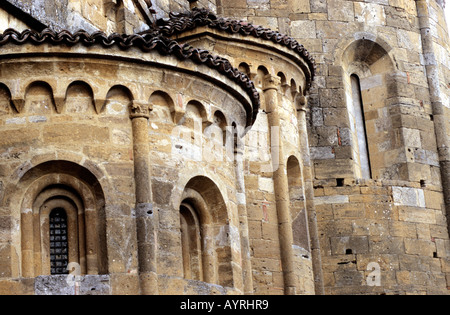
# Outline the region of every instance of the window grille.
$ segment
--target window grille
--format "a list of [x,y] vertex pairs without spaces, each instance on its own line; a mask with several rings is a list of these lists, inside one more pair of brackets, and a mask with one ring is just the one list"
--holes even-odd
[[60,208],[56,208],[51,212],[49,216],[50,226],[49,230],[50,232],[50,266],[52,275],[68,274],[67,265],[68,267],[68,236],[67,219],[67,215],[64,209]]

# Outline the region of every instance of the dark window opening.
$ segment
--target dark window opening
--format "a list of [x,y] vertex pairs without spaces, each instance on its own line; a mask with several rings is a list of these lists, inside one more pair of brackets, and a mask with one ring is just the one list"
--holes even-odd
[[355,124],[359,150],[361,173],[362,171],[362,178],[368,179],[372,179],[372,172],[370,163],[368,142],[366,126],[365,121],[364,108],[361,88],[360,81],[358,76],[352,73],[351,78],[353,101],[353,105]]
[[52,210],[49,216],[50,232],[50,266],[52,275],[68,274],[67,265],[68,267],[68,257],[69,253],[68,249],[68,236],[67,219],[67,215],[64,209],[60,208],[56,208]]

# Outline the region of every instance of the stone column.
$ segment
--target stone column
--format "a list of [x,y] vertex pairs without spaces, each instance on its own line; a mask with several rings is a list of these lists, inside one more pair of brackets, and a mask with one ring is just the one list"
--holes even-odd
[[430,25],[430,15],[428,5],[428,1],[424,0],[416,0],[416,4],[419,20],[419,26],[420,28],[425,66],[429,89],[432,108],[437,147],[441,171],[441,175],[446,209],[448,226],[450,231],[450,140],[448,136],[449,132],[448,128],[450,128],[449,119],[445,112],[445,107],[442,98],[442,94],[439,77],[439,65],[435,53],[433,43],[433,38]]
[[[277,143],[272,142],[271,146],[273,166],[273,176],[279,231],[279,237],[281,256],[283,274],[285,291],[285,295],[295,295],[297,285],[296,276],[294,270],[294,262],[292,222],[290,210],[290,203],[288,181],[286,167],[286,161],[283,151],[283,144],[280,137]],[[281,128],[278,107],[278,90],[281,84],[280,78],[272,75],[267,75],[264,79],[263,89],[266,106],[266,110],[268,117],[270,133],[274,133],[276,128]],[[271,142],[275,138],[271,135]],[[280,130],[277,134],[281,135]]]
[[299,134],[300,132],[299,141],[300,151],[302,156],[305,197],[308,222],[313,270],[315,286],[315,293],[318,295],[324,295],[324,289],[321,257],[317,223],[317,216],[314,203],[314,192],[312,174],[312,167],[310,158],[307,125],[306,120],[307,104],[307,100],[305,96],[302,95],[296,99],[296,103]]
[[149,106],[143,102],[133,101],[131,112],[133,139],[134,172],[135,182],[136,204],[136,218],[139,264],[139,275],[141,291],[142,294],[158,294],[157,271],[157,233],[158,217],[157,212],[153,211],[152,201],[151,180],[151,168],[149,158],[150,151],[148,133]]

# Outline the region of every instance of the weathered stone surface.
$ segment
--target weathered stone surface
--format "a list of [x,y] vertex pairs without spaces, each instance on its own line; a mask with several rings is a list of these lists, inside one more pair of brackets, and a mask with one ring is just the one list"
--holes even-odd
[[111,294],[110,280],[108,275],[90,275],[80,276],[80,278],[70,275],[61,275],[59,276],[40,276],[35,278],[35,294],[38,295],[107,295]]
[[[0,78],[0,294],[281,294],[448,294],[450,285],[449,196],[449,120],[448,61],[449,41],[445,29],[441,1],[380,0],[372,1],[315,0],[177,0],[75,1],[7,0],[0,10],[0,30],[50,27],[53,31],[86,29],[70,42],[68,33],[45,33],[46,43],[30,32],[22,43],[20,32],[1,39]],[[80,264],[81,276],[78,292],[66,275],[50,275],[49,211],[62,206],[71,222],[68,227],[70,259]],[[151,32],[140,33],[162,17],[177,25],[175,31],[150,43]],[[179,16],[194,6],[210,9]],[[250,106],[258,95],[260,108]],[[115,32],[129,35],[108,37]],[[268,31],[267,27],[290,36]],[[220,17],[232,18],[218,22]]]

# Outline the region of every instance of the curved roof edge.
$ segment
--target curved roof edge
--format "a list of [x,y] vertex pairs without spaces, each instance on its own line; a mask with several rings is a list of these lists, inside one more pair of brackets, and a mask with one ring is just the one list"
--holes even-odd
[[281,45],[291,50],[301,57],[309,67],[311,74],[310,82],[306,85],[310,88],[316,72],[316,64],[314,59],[305,48],[298,41],[291,37],[261,26],[257,26],[247,22],[234,20],[223,18],[219,18],[209,10],[205,9],[194,8],[192,11],[185,13],[170,13],[170,18],[163,19],[159,19],[157,23],[160,32],[165,36],[179,35],[185,32],[193,30],[198,27],[205,26],[221,31],[233,34],[239,34],[245,36],[251,36],[265,40],[272,41],[273,43]]
[[164,36],[157,30],[150,30],[143,33],[130,35],[113,33],[109,36],[102,32],[95,32],[91,34],[83,30],[74,33],[64,30],[60,32],[56,32],[47,28],[41,32],[30,30],[19,32],[13,29],[8,29],[2,34],[0,34],[0,47],[7,44],[23,45],[27,44],[38,45],[44,44],[74,46],[74,45],[81,44],[87,47],[97,45],[107,48],[115,46],[123,50],[127,50],[133,47],[138,48],[145,53],[155,50],[162,55],[172,55],[182,61],[186,60],[190,60],[196,63],[205,65],[223,75],[237,84],[248,94],[252,102],[253,108],[251,123],[255,122],[260,105],[260,96],[253,83],[248,76],[232,66],[228,60],[219,56],[212,55],[209,51],[195,48],[186,44],[181,45],[177,42]]

